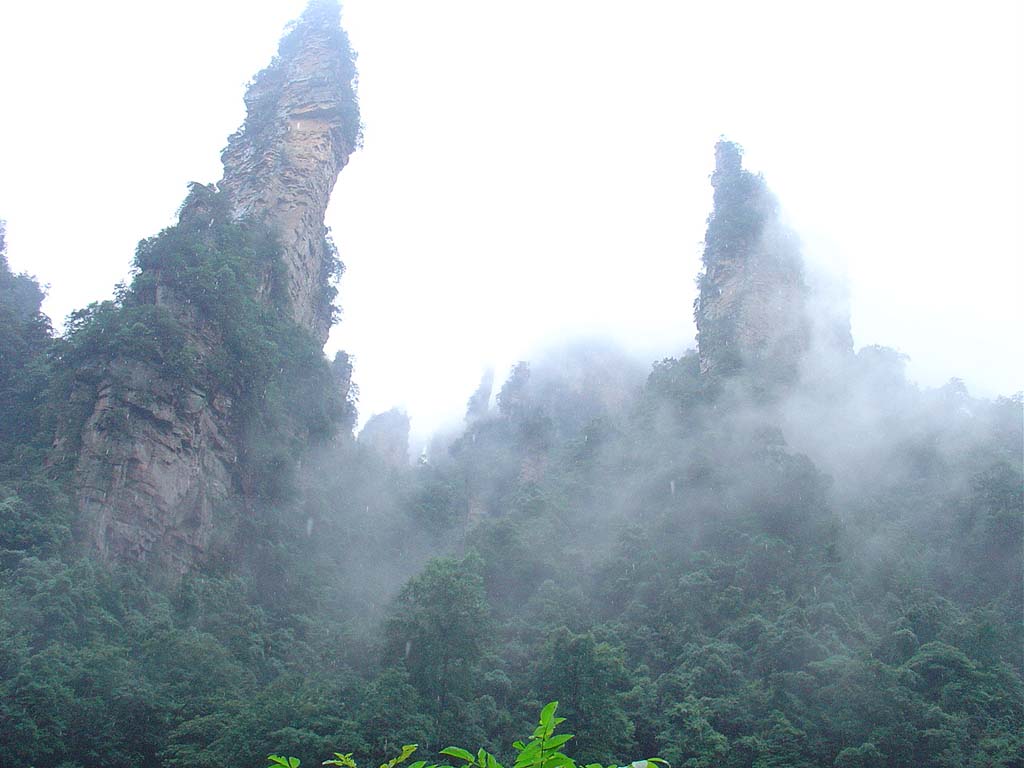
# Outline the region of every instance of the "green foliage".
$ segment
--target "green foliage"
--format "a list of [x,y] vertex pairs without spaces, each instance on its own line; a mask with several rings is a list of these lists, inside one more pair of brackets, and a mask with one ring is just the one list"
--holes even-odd
[[[1023,625],[1021,399],[977,400],[956,384],[925,393],[906,382],[901,355],[873,347],[844,362],[829,386],[772,409],[706,380],[693,353],[656,363],[646,382],[607,388],[626,364],[584,359],[580,369],[517,366],[492,413],[479,406],[464,434],[416,468],[389,466],[357,443],[342,441],[309,455],[303,447],[353,419],[348,359],[329,367],[312,341],[258,295],[279,290],[275,247],[261,229],[230,220],[215,189],[196,188],[180,225],[139,246],[140,275],[114,298],[71,316],[65,338],[54,339],[38,310],[41,292],[32,280],[0,270],[0,744],[4,766],[255,766],[252,755],[277,755],[278,766],[312,765],[343,743],[326,765],[429,768],[412,760],[411,745],[480,744],[476,752],[449,746],[439,752],[459,768],[571,768],[570,742],[581,764],[620,765],[631,754],[660,754],[678,768],[834,765],[909,768],[1015,766],[1024,755]],[[254,500],[227,555],[161,593],[130,569],[102,568],[72,546],[72,506],[59,468],[43,462],[58,423],[81,417],[72,394],[110,373],[153,371],[175,393],[197,385],[228,396],[245,448],[238,474]],[[528,740],[516,726],[554,699],[577,726],[572,742],[549,704]],[[750,222],[722,220],[739,237]]]
[[[515,741],[512,746],[516,753],[513,768],[577,768],[577,762],[559,749],[575,737],[571,734],[556,734],[557,727],[567,719],[555,716],[559,702],[550,702],[542,708],[538,724],[528,741]],[[422,760],[411,763],[408,768],[504,768],[495,756],[483,748],[474,753],[462,748],[452,746],[440,750],[439,754],[452,758],[457,762],[453,764],[436,764]],[[418,748],[417,744],[403,745],[397,756],[381,764],[380,768],[396,768],[407,761]],[[358,768],[352,753],[336,753],[333,759],[324,760],[322,765],[343,768]],[[284,758],[271,754],[268,758],[271,765],[286,768],[297,768],[299,761],[294,758]],[[631,768],[647,768],[651,766],[670,766],[667,762],[658,757],[630,763]],[[590,763],[584,768],[605,768],[598,763]],[[606,768],[616,768],[611,765]]]
[[22,467],[29,457],[24,454],[26,450],[45,442],[42,426],[45,416],[45,403],[42,396],[47,387],[52,343],[50,323],[40,309],[45,293],[33,278],[24,274],[14,274],[10,269],[6,258],[3,223],[0,219],[0,464],[17,459]]
[[[575,762],[558,749],[574,737],[570,734],[555,735],[556,728],[566,719],[554,716],[559,702],[549,702],[541,711],[538,726],[534,729],[529,742],[516,741],[513,746],[517,753],[514,768],[574,768]],[[478,768],[490,768],[481,764]]]
[[568,703],[567,715],[580,724],[576,745],[583,759],[589,762],[610,762],[633,746],[633,726],[625,712],[623,698],[630,685],[629,674],[622,651],[606,643],[597,642],[592,634],[575,635],[565,627],[559,627],[550,634],[536,662],[532,688],[542,700],[556,696]]
[[410,580],[396,598],[394,612],[384,625],[384,658],[393,663],[403,665],[409,672],[411,682],[427,701],[435,701],[442,710],[453,697],[466,698],[472,693],[475,667],[482,657],[485,642],[489,635],[488,614],[481,571],[482,563],[478,558],[468,557],[460,561],[448,558],[430,561],[422,573]]
[[[880,479],[870,493],[852,500],[840,494],[817,466],[723,393],[700,391],[691,358],[662,363],[611,429],[558,425],[543,444],[520,440],[509,415],[480,418],[452,455],[398,471],[349,443],[317,456],[280,515],[312,520],[310,531],[262,526],[261,572],[193,574],[171,595],[155,591],[129,572],[109,573],[67,551],[68,523],[58,485],[44,478],[3,483],[0,576],[0,745],[12,761],[44,767],[88,761],[116,767],[254,765],[252,754],[290,755],[310,766],[347,744],[332,760],[386,765],[399,745],[481,744],[483,751],[442,751],[453,764],[489,768],[539,760],[559,764],[568,742],[581,763],[620,764],[631,754],[659,754],[676,766],[1013,766],[1020,760],[1024,693],[1020,667],[1020,468],[1013,463],[1020,403],[970,401],[971,418],[962,425],[908,433],[900,455],[933,456]],[[558,742],[554,710],[540,734],[524,741],[516,725],[553,698],[578,727],[574,740]],[[558,398],[575,398],[572,388],[543,390],[524,387],[520,412],[564,413]],[[904,419],[927,423],[934,403],[912,393],[900,405]],[[487,515],[467,522],[468,495],[491,490]],[[892,393],[891,373],[869,368],[870,379]],[[504,483],[500,490],[466,485],[485,476]]]
[[[92,305],[69,316],[60,352],[65,368],[81,372],[106,362],[135,361],[151,366],[154,373],[182,396],[193,386],[215,395],[222,392],[232,399],[234,416],[244,434],[250,479],[276,474],[269,470],[297,447],[280,438],[290,434],[297,440],[320,440],[332,435],[349,406],[315,340],[289,318],[283,267],[276,242],[263,224],[233,219],[221,192],[193,183],[178,224],[140,243],[135,258],[136,273],[131,285],[122,289],[114,300]],[[281,497],[273,487],[260,487],[256,492]]]

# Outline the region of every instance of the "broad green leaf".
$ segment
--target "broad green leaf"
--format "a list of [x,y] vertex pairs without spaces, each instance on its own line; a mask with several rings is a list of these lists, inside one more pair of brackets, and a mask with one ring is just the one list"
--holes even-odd
[[540,724],[550,724],[554,718],[554,714],[558,706],[558,701],[552,701],[543,708],[540,715]]
[[415,744],[404,745],[401,750],[400,754],[391,760],[381,765],[380,768],[394,768],[404,762],[419,746]]
[[391,761],[391,764],[396,765],[405,761],[415,752],[418,747],[417,743],[416,744],[403,745],[400,755],[395,760]]
[[474,763],[474,757],[470,752],[464,749],[456,747],[449,747],[440,751],[440,754],[457,758],[465,761],[469,763]]
[[[540,765],[541,761],[541,752],[538,747],[538,750],[529,754],[527,754],[525,750],[516,761],[513,768],[527,768],[530,766]],[[526,758],[522,756],[526,754]]]
[[516,764],[528,763],[538,758],[542,750],[542,744],[539,740],[535,740],[527,744],[517,757]]
[[546,740],[544,745],[546,749],[556,749],[575,737],[573,734],[561,734],[556,736],[552,736],[550,739]]

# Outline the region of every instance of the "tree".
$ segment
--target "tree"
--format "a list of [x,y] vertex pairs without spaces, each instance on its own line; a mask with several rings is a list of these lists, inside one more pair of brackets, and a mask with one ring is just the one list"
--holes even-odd
[[688,697],[685,701],[671,707],[666,715],[666,726],[658,735],[659,752],[670,764],[679,768],[716,768],[728,753],[728,739],[712,727],[709,721],[710,713],[694,697]]
[[634,748],[633,737],[634,727],[625,713],[624,700],[629,687],[629,675],[624,663],[622,652],[606,643],[598,643],[591,633],[577,635],[563,627],[554,631],[547,640],[534,669],[533,687],[542,699],[559,699],[564,702],[567,715],[579,724],[576,743],[581,758],[586,761],[607,763],[622,759]]
[[392,614],[384,626],[384,658],[386,663],[402,665],[408,670],[411,683],[427,701],[442,711],[453,697],[467,698],[472,690],[475,671],[490,635],[488,623],[489,613],[485,598],[481,559],[468,555],[465,559],[439,558],[430,561],[422,572],[407,583],[394,602]]

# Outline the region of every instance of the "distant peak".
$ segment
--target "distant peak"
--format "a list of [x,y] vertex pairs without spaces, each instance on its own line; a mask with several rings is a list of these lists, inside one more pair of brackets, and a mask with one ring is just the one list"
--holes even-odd
[[717,376],[731,376],[744,372],[761,388],[795,380],[801,358],[810,341],[806,309],[807,289],[803,275],[803,262],[796,236],[780,223],[776,201],[761,177],[742,169],[742,146],[722,138],[715,146],[716,169],[711,179],[714,190],[714,208],[708,222],[703,259],[704,269],[699,278],[700,293],[695,308],[701,372]]
[[715,150],[716,172],[721,173],[739,173],[742,169],[743,148],[737,143],[722,138],[716,143]]
[[312,26],[319,26],[336,27],[340,26],[341,4],[335,0],[311,0],[301,15],[293,24],[293,29]]
[[302,15],[303,18],[318,13],[330,13],[340,17],[341,5],[337,0],[310,0]]

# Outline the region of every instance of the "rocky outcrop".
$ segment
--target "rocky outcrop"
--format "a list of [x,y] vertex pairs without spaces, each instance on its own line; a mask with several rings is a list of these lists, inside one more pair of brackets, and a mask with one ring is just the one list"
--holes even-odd
[[220,396],[211,401],[203,391],[192,388],[183,398],[169,390],[169,385],[145,365],[121,360],[112,367],[118,376],[105,379],[99,386],[93,409],[84,426],[76,473],[81,535],[106,559],[150,562],[169,575],[187,572],[207,551],[216,525],[227,521],[214,518],[231,514],[232,467],[238,455],[230,436],[230,401]]
[[359,434],[358,441],[372,449],[390,465],[396,467],[406,467],[409,463],[409,448],[410,420],[406,413],[398,409],[392,409],[387,412],[375,414],[369,419]]
[[742,151],[735,143],[720,141],[716,146],[716,168],[712,176],[715,209],[709,218],[703,257],[704,268],[699,278],[700,291],[695,307],[701,373],[715,377],[727,377],[742,371],[767,387],[797,379],[801,358],[810,345],[810,325],[807,310],[808,294],[801,255],[795,235],[780,223],[777,203],[761,177],[742,169]]
[[490,402],[493,390],[494,374],[493,368],[487,368],[484,372],[477,388],[468,400],[465,420],[468,426],[488,416],[490,406]]
[[[296,25],[282,41],[277,59],[255,77],[246,94],[247,118],[241,129],[231,137],[222,155],[224,176],[218,187],[229,194],[236,217],[258,218],[268,224],[279,240],[287,273],[286,294],[294,320],[315,334],[323,345],[333,320],[333,290],[330,284],[338,265],[324,225],[324,217],[331,192],[339,173],[358,144],[360,133],[358,108],[353,89],[355,71],[347,39],[339,24],[339,7],[333,0],[314,0]],[[269,274],[264,284],[269,293],[271,282]]]
[[[237,468],[244,453],[231,394],[213,382],[213,373],[183,383],[180,370],[151,360],[115,355],[80,372],[72,398],[82,399],[83,421],[57,438],[52,462],[70,461],[79,510],[79,536],[107,559],[148,563],[163,575],[181,575],[201,563],[247,505],[246,484]],[[359,140],[359,113],[353,89],[355,74],[347,39],[339,26],[339,6],[331,0],[314,0],[282,41],[277,58],[251,84],[246,95],[247,119],[223,152],[224,176],[217,189],[196,184],[181,213],[178,228],[213,226],[212,201],[227,199],[231,217],[255,221],[280,245],[280,259],[260,263],[267,273],[255,276],[257,300],[282,309],[322,344],[333,319],[333,278],[340,267],[324,227],[324,215],[335,180]],[[213,320],[167,284],[167,276],[139,262],[141,271],[132,286],[133,305],[147,305],[186,335],[183,346],[203,364],[214,359],[224,343]],[[346,359],[335,363],[336,374],[348,388],[351,371]],[[181,239],[183,249],[195,248],[194,240]]]

